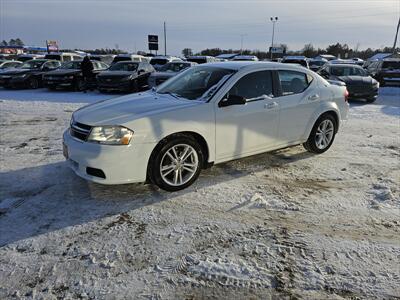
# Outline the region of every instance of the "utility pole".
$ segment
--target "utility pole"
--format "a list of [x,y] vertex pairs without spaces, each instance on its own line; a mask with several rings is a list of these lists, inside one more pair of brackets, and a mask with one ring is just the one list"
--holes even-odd
[[274,38],[275,28],[275,24],[278,20],[278,17],[271,17],[270,19],[273,25],[272,38],[271,46],[270,55],[271,61],[273,58],[273,56],[272,49],[274,45]]
[[243,37],[248,35],[246,34],[240,34],[241,38],[241,47],[240,50],[241,48],[240,53],[242,56],[243,48]]
[[164,20],[164,54],[166,57],[167,53],[167,44],[166,29],[166,23]]
[[399,21],[398,21],[396,33],[393,47],[393,51],[391,52],[395,53],[395,51],[397,43],[398,36],[400,25],[400,18],[399,16]]

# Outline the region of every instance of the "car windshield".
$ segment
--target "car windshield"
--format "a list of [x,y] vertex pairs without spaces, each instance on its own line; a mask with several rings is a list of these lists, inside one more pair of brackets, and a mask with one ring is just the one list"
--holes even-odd
[[167,59],[151,59],[150,64],[153,65],[164,65],[169,62],[168,61]]
[[48,54],[44,57],[47,59],[60,60],[61,60],[61,55],[57,54]]
[[208,99],[211,98],[218,88],[231,76],[237,71],[218,67],[207,66],[203,67],[199,66],[197,67],[190,68],[163,84],[157,89],[157,93],[164,94],[170,94],[192,100]]
[[298,60],[286,59],[288,60],[284,60],[283,63],[286,63],[299,64],[303,66],[307,66],[307,62],[304,60]]
[[382,65],[382,68],[385,69],[400,69],[400,61],[384,61]]
[[113,59],[113,63],[119,62],[122,61],[130,61],[132,60],[131,57],[127,56],[118,56],[120,57],[116,57]]
[[21,66],[20,68],[23,69],[38,69],[43,65],[45,61],[35,60],[29,60],[31,61],[24,62]]
[[111,71],[134,71],[138,68],[138,64],[136,63],[127,63],[123,62],[125,63],[117,63],[113,65],[108,69]]
[[361,68],[352,66],[348,67],[340,67],[336,66],[330,68],[330,72],[332,75],[340,77],[341,76],[368,76],[367,72]]
[[80,69],[81,63],[81,61],[71,61],[73,62],[68,62],[63,64],[61,67],[61,69]]
[[312,61],[309,63],[313,66],[322,66],[327,62],[323,61]]
[[201,58],[201,57],[199,58],[188,58],[187,61],[194,62],[200,64],[207,63],[207,58],[205,57]]
[[186,63],[166,63],[162,68],[161,66],[160,71],[165,72],[179,72],[186,68],[190,67],[190,64]]

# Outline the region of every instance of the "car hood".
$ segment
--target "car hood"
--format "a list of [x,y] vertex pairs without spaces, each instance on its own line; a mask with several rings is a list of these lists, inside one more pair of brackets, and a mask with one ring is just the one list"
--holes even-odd
[[146,92],[144,93],[132,94],[121,97],[111,99],[98,102],[84,107],[74,112],[73,116],[75,121],[92,126],[97,125],[124,125],[128,127],[126,124],[137,119],[170,111],[194,106],[203,103],[202,101],[178,99],[171,95],[165,94],[158,94],[151,92]]
[[115,76],[116,77],[120,77],[133,75],[137,74],[135,72],[123,71],[101,71],[98,76],[100,77],[104,76],[111,77]]
[[75,69],[58,69],[56,70],[50,71],[45,74],[48,75],[68,75],[77,74],[81,72],[81,70]]
[[169,78],[173,77],[177,74],[179,73],[175,72],[155,72],[150,75],[150,76],[156,78]]
[[30,73],[37,71],[39,71],[40,70],[23,69],[10,69],[12,70],[7,70],[1,73],[3,75],[19,75],[23,74]]
[[372,77],[368,76],[340,76],[336,78],[344,82],[348,85],[355,84],[366,84],[364,85],[372,84],[374,80]]

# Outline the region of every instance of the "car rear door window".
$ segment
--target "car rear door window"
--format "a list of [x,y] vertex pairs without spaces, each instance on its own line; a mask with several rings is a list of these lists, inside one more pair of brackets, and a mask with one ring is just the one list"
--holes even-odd
[[312,76],[306,76],[308,75],[302,72],[286,70],[279,70],[278,72],[280,83],[281,83],[282,93],[283,96],[302,93],[302,92],[306,90],[310,84],[312,80]]
[[248,74],[244,76],[236,82],[234,86],[230,89],[229,94],[231,95],[235,95],[243,97],[247,100],[255,100],[265,95],[269,97],[273,97],[273,91],[271,71],[259,71]]

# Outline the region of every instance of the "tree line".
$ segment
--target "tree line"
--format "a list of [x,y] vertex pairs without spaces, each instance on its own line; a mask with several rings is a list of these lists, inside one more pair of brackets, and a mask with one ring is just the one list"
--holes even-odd
[[19,46],[21,47],[25,45],[23,41],[19,38],[15,38],[17,39],[11,39],[7,42],[8,41],[4,40],[1,42],[0,41],[0,46]]
[[[303,55],[310,58],[315,57],[321,54],[330,54],[342,58],[358,58],[367,59],[377,53],[393,53],[393,47],[385,47],[376,49],[368,48],[360,51],[358,44],[355,48],[351,48],[348,44],[342,44],[338,42],[338,43],[330,45],[325,48],[316,48],[310,43],[306,44],[301,50],[289,50],[286,44],[278,45],[284,49],[285,55]],[[261,59],[270,58],[270,53],[266,51],[254,50],[244,49],[246,50],[228,49],[213,48],[202,50],[194,55],[217,56],[221,54],[237,53],[241,53],[244,55],[254,55]],[[193,51],[190,48],[186,48],[181,51],[184,56],[192,55]],[[399,52],[400,48],[396,48],[394,52]]]

